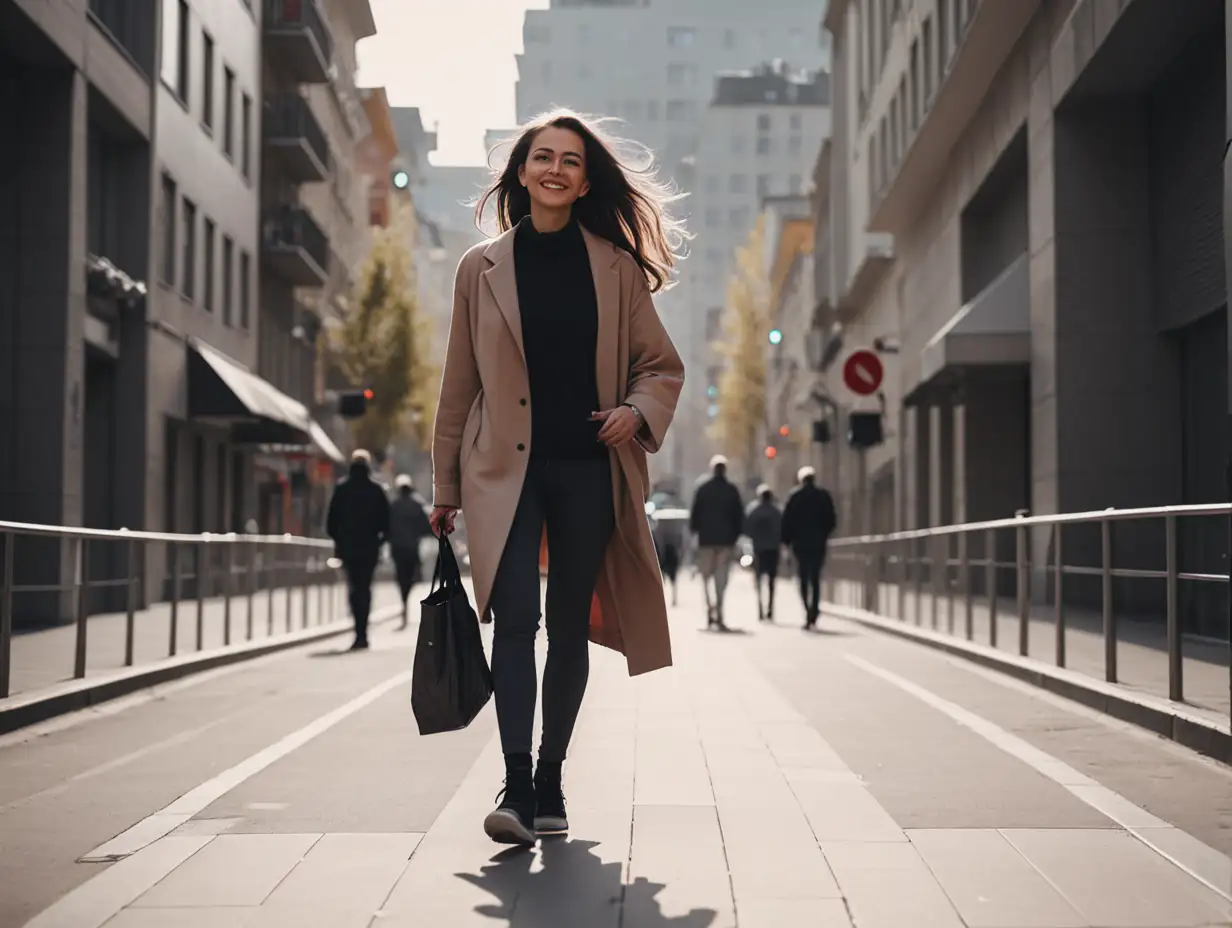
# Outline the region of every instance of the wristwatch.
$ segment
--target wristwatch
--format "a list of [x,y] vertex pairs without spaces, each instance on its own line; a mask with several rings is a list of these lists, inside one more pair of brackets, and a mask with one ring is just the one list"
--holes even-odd
[[641,411],[636,406],[631,403],[625,403],[624,405],[632,411],[638,420],[639,424],[639,428],[645,424],[645,418]]

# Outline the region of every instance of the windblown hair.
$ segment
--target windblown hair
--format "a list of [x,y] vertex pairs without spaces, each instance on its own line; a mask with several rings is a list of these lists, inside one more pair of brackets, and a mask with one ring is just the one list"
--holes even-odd
[[603,134],[595,121],[568,110],[557,110],[531,120],[519,132],[504,167],[495,172],[495,179],[478,200],[475,221],[480,226],[489,203],[495,199],[497,230],[508,231],[530,213],[531,197],[519,179],[519,170],[527,161],[535,138],[542,130],[553,127],[571,130],[583,138],[588,193],[574,203],[573,214],[585,229],[629,253],[644,273],[652,293],[670,287],[671,270],[684,255],[685,243],[689,237],[682,221],[672,216],[667,207],[678,198],[668,185],[656,179],[652,158],[647,157],[646,166],[634,167],[622,161],[615,152],[619,140]]

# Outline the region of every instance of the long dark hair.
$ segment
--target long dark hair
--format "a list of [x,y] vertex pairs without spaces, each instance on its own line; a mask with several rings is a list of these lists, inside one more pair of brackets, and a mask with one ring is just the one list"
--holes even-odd
[[671,215],[667,206],[677,198],[668,185],[656,180],[652,159],[640,168],[624,163],[615,153],[617,140],[603,134],[594,121],[568,110],[557,110],[541,116],[524,125],[515,140],[504,167],[495,172],[494,180],[476,203],[476,224],[481,224],[488,205],[495,198],[497,228],[504,233],[530,213],[530,192],[520,183],[519,168],[527,162],[534,139],[542,130],[553,127],[571,130],[583,139],[589,193],[574,203],[573,214],[587,230],[629,253],[645,274],[652,293],[668,287],[672,269],[683,256],[684,243],[689,237],[682,222]]

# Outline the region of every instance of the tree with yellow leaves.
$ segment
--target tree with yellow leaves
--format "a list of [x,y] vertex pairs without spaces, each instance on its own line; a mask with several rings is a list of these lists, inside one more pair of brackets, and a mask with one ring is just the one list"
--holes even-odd
[[385,228],[374,229],[371,248],[362,268],[357,286],[333,346],[339,368],[354,388],[369,388],[374,392],[364,416],[351,422],[356,445],[380,454],[397,436],[410,436],[421,448],[426,446],[432,431],[436,372],[430,358],[431,344],[430,320],[420,316],[410,244],[413,218],[405,213]]
[[757,441],[765,421],[766,385],[766,340],[769,329],[770,299],[770,279],[764,262],[765,246],[764,218],[759,217],[745,244],[736,251],[736,269],[729,282],[723,317],[723,335],[716,347],[726,361],[719,385],[718,414],[712,427],[712,434],[728,457],[743,461],[745,477],[752,475],[757,467]]

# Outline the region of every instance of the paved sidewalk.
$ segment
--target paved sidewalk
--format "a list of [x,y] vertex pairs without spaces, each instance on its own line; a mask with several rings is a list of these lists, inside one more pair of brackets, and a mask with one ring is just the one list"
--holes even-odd
[[[263,640],[306,628],[349,619],[344,583],[310,588],[307,597],[299,587],[290,592],[288,615],[288,590],[262,591],[253,596],[250,622],[248,597],[232,597],[228,629],[225,597],[205,598],[201,615],[201,642],[198,646],[198,612],[196,599],[179,602],[176,623],[176,655],[183,656],[199,650],[212,650],[229,644]],[[73,679],[76,626],[71,624],[13,635],[10,695],[26,693]],[[125,613],[93,615],[87,622],[87,678],[124,668],[126,617]],[[148,665],[169,657],[171,637],[171,604],[163,601],[134,614],[134,666]],[[395,605],[399,601],[396,584],[380,581],[374,586],[373,611]]]
[[[1118,624],[1117,667],[1118,684],[1161,698],[1168,699],[1168,660],[1165,630],[1162,625],[1122,621]],[[1182,640],[1184,702],[1226,722],[1232,707],[1227,644],[1186,638]],[[906,589],[904,617],[898,615],[899,594],[897,584],[882,584],[877,614],[965,637],[965,603],[962,596],[954,596],[952,615],[950,597],[937,597],[935,626],[933,597],[926,588],[919,597],[918,616],[914,587]],[[1066,667],[1102,681],[1106,678],[1101,618],[1076,610],[1066,610]],[[1051,607],[1031,607],[1027,656],[1049,663],[1056,663],[1056,617]],[[1019,654],[1019,623],[1016,600],[1000,598],[997,605],[997,649],[1014,654]],[[987,601],[981,597],[973,597],[973,641],[989,646],[991,626]],[[860,608],[860,586],[854,581],[836,580],[828,584],[834,604]]]
[[[1232,903],[1149,846],[1169,846],[1202,877],[1232,892],[1232,861],[1014,736],[868,662],[919,659],[920,649],[825,621],[822,635],[798,630],[798,605],[784,588],[776,627],[756,623],[747,578],[735,577],[727,611],[734,634],[703,633],[696,587],[685,583],[673,627],[677,666],[630,681],[619,657],[595,649],[590,688],[566,772],[572,838],[543,841],[535,851],[501,850],[479,828],[499,789],[500,750],[494,737],[426,832],[337,833],[307,830],[245,834],[234,819],[209,810],[94,877],[29,924],[31,928],[489,928],[964,928],[1189,928],[1232,924]],[[938,733],[925,755],[911,758],[922,770],[962,759],[1006,791],[1004,807],[956,809],[949,821],[983,821],[978,827],[904,825],[856,766],[860,737],[886,744],[929,725]],[[807,652],[835,725],[855,738],[840,751],[753,660],[755,651],[786,671]],[[330,770],[288,765],[264,786],[312,777],[321,796],[331,789]]]

